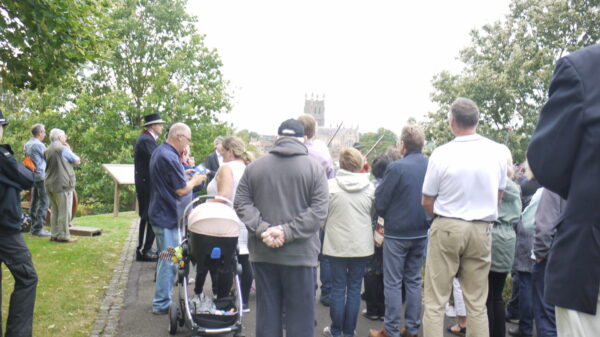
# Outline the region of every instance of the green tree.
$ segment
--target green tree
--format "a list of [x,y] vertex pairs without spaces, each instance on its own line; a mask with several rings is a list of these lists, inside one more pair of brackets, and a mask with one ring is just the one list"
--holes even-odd
[[444,71],[434,77],[432,98],[439,106],[438,110],[429,114],[424,124],[429,148],[438,146],[452,139],[447,120],[450,105],[455,98],[461,96],[473,99],[479,105],[481,116],[478,132],[510,147],[515,161],[522,161],[531,135],[535,127],[539,113],[546,99],[555,61],[565,54],[600,41],[600,13],[598,0],[514,0],[510,5],[510,12],[504,20],[489,24],[471,32],[471,45],[460,51],[460,59],[464,64],[463,72],[456,74]]
[[[189,125],[193,132],[192,153],[199,164],[212,150],[212,141],[216,136],[231,134],[231,126],[217,120],[217,114],[230,111],[228,88],[220,72],[221,62],[216,51],[205,48],[203,36],[198,33],[194,25],[195,18],[185,13],[185,0],[128,0],[121,3],[110,12],[111,33],[117,40],[107,57],[81,69],[78,76],[70,78],[61,85],[14,93],[10,91],[1,92],[0,108],[4,107],[11,120],[11,128],[18,132],[11,133],[11,142],[18,151],[29,137],[29,129],[32,124],[42,122],[49,129],[56,127],[66,131],[73,149],[82,159],[82,164],[77,169],[77,190],[83,203],[93,205],[97,211],[108,211],[113,203],[113,181],[101,167],[101,163],[133,163],[133,146],[142,128],[143,115],[159,112],[167,124],[180,121]],[[122,206],[133,207],[135,195],[130,187],[122,196]]]
[[107,49],[107,44],[112,41],[109,33],[107,16],[111,11],[113,2],[105,0],[56,1],[36,0],[0,0],[0,75],[3,85],[11,90],[44,88],[50,85],[60,84],[65,77],[73,76],[83,63],[102,57]]
[[369,155],[368,159],[369,163],[379,156],[384,154],[391,147],[396,147],[398,136],[392,131],[384,128],[380,128],[375,132],[361,133],[359,136],[359,140],[362,146],[361,152],[364,154],[376,143],[379,138],[383,136],[382,140],[380,142],[373,150]]

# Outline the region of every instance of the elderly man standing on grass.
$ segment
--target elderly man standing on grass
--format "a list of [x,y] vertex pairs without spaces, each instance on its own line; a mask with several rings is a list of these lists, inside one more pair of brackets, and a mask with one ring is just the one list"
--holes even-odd
[[44,159],[44,152],[46,148],[42,142],[46,135],[44,124],[34,124],[31,130],[33,136],[24,146],[24,154],[32,160],[35,165],[34,176],[34,183],[32,191],[32,197],[30,210],[32,221],[31,234],[34,236],[46,237],[51,236],[49,232],[43,228],[45,223],[49,205],[49,201],[44,184],[46,167],[46,163]]
[[70,243],[77,242],[76,238],[70,238],[69,227],[72,216],[72,207],[73,193],[76,181],[73,165],[80,165],[80,158],[71,151],[70,147],[66,142],[67,136],[63,130],[54,128],[50,133],[51,144],[44,153],[44,156],[47,164],[46,171],[46,179],[45,186],[50,198],[52,214],[51,221],[51,241]]
[[488,276],[491,263],[491,223],[497,219],[498,204],[507,182],[507,163],[504,151],[499,144],[477,134],[476,130],[479,119],[479,110],[472,100],[464,98],[457,98],[452,105],[449,120],[451,129],[456,138],[434,150],[429,160],[422,191],[422,205],[429,214],[435,216],[430,230],[425,275],[423,332],[426,337],[441,337],[445,304],[448,302],[452,288],[452,280],[456,275],[460,280],[467,309],[467,337],[485,337],[489,336],[486,302],[488,294]]
[[[149,218],[155,235],[159,253],[165,251],[170,247],[177,247],[179,243],[177,224],[178,220],[177,205],[181,197],[191,192],[195,186],[200,185],[206,180],[206,176],[197,174],[191,175],[195,170],[185,171],[180,159],[180,155],[191,142],[192,136],[190,128],[185,123],[176,123],[171,126],[166,142],[157,147],[150,160],[150,176],[152,187],[149,210]],[[155,292],[152,307],[152,312],[157,315],[163,315],[168,313],[168,309],[171,303],[171,295],[177,272],[176,265],[169,259],[159,259],[157,268]]]
[[314,337],[314,318],[315,278],[314,269],[317,265],[317,257],[320,250],[319,229],[326,219],[328,208],[328,183],[324,171],[317,161],[308,156],[308,151],[304,143],[304,127],[298,120],[288,119],[281,124],[278,131],[279,136],[270,152],[252,163],[247,167],[239,184],[234,204],[235,209],[242,222],[247,225],[250,257],[255,275],[257,295],[256,336],[282,336],[282,312],[285,307],[286,327],[286,337]]
[[[21,228],[21,222],[20,191],[28,189],[33,185],[33,173],[17,162],[9,144],[1,144],[0,149],[0,262],[5,264],[13,276],[14,280],[14,290],[11,296],[6,327],[6,334],[2,335],[2,324],[0,316],[0,336],[19,336],[28,337],[32,336],[33,316],[38,278],[32,262],[31,254],[20,232]],[[0,141],[2,140],[4,129],[8,124],[0,110]],[[2,305],[2,296],[1,287],[3,277],[0,277],[0,309]]]

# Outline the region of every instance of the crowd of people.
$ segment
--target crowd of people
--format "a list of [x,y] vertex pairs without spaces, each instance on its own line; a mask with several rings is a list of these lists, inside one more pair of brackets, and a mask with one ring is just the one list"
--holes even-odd
[[[355,337],[364,278],[365,317],[383,321],[382,329],[370,330],[369,337],[413,337],[421,330],[426,337],[442,336],[445,329],[457,335],[505,337],[505,321],[518,320],[518,326],[507,333],[518,336],[541,336],[595,336],[600,329],[597,311],[600,306],[600,213],[595,205],[600,198],[600,160],[600,45],[592,45],[558,60],[550,91],[527,153],[529,172],[523,177],[515,170],[510,149],[478,134],[479,107],[469,98],[457,98],[451,105],[447,123],[455,139],[434,149],[429,158],[421,152],[426,141],[422,128],[411,124],[402,129],[397,148],[373,160],[371,173],[365,156],[356,148],[343,148],[339,154],[337,171],[326,145],[315,139],[317,128],[313,116],[305,115],[281,123],[276,141],[267,154],[255,160],[236,136],[215,139],[215,152],[207,158],[208,174],[199,173],[190,151],[193,130],[182,122],[169,126],[164,144],[157,144],[165,123],[158,113],[144,116],[144,130],[135,143],[135,181],[140,217],[136,261],[157,261],[152,313],[159,315],[168,314],[177,268],[173,261],[158,256],[179,244],[178,222],[184,215],[184,209],[205,186],[217,206],[230,213],[233,223],[214,223],[192,230],[189,237],[192,260],[197,266],[194,293],[201,295],[209,271],[216,297],[227,297],[232,287],[235,259],[242,264],[241,291],[244,311],[250,310],[248,301],[253,279],[256,286],[256,336],[281,336],[308,337],[315,336],[315,301],[320,278],[322,304],[329,307],[331,323],[321,333],[326,337]],[[73,243],[69,230],[75,175],[72,167],[81,161],[69,147],[64,130],[51,129],[49,148],[44,147],[45,127],[37,123],[24,149],[29,169],[17,162],[9,145],[0,145],[0,258],[16,279],[6,327],[6,336],[31,336],[37,277],[28,248],[20,233],[20,191],[33,188],[31,235],[49,237],[52,242]],[[223,264],[214,267],[204,260],[216,242]],[[509,272],[512,276],[512,298],[506,306],[502,294]],[[444,328],[444,314],[452,311],[459,316],[458,323]],[[43,228],[49,205],[52,211],[50,233]],[[0,110],[0,140],[8,122]]]

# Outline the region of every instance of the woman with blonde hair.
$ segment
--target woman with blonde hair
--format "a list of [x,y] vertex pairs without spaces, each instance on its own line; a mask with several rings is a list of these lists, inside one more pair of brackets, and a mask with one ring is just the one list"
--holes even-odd
[[[222,147],[223,164],[219,168],[214,178],[208,185],[207,190],[207,194],[217,196],[212,201],[225,203],[232,206],[235,196],[238,184],[244,172],[246,165],[253,160],[253,156],[246,151],[244,142],[238,137],[232,136],[223,140]],[[253,278],[248,259],[248,250],[247,243],[248,233],[244,224],[238,218],[239,224],[239,237],[221,243],[221,252],[226,262],[232,260],[237,248],[239,249],[239,261],[242,265],[243,271],[241,279],[242,295],[244,307],[244,311],[249,311],[248,302],[248,297]],[[226,296],[231,288],[233,279],[233,268],[225,268],[225,270],[219,273],[218,279],[217,294],[218,298]],[[208,268],[199,264],[197,268],[197,273],[195,289],[195,294],[201,294]],[[196,242],[198,248],[200,244],[209,245],[211,243],[203,242]]]
[[331,325],[325,328],[323,332],[324,336],[354,336],[360,304],[360,294],[362,280],[367,263],[374,252],[373,233],[371,222],[375,188],[370,182],[368,173],[359,173],[363,166],[362,154],[358,150],[351,148],[344,148],[340,153],[339,162],[341,166],[335,178],[329,180],[329,196],[330,200],[327,219],[325,225],[325,232],[323,248],[323,254],[329,258],[331,264],[332,282],[330,309]]

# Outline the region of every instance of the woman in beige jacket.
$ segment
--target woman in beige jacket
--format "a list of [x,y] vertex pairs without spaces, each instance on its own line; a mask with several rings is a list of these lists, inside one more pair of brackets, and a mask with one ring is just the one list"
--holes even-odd
[[323,334],[327,336],[339,337],[354,336],[360,304],[360,294],[362,279],[365,269],[370,257],[374,253],[373,232],[371,225],[374,197],[374,186],[369,182],[369,173],[359,173],[363,163],[362,156],[358,150],[351,148],[345,148],[340,153],[340,169],[335,178],[329,180],[329,192],[330,198],[328,216],[325,225],[325,234],[323,248],[323,254],[329,257],[331,262],[332,282],[330,309],[331,325],[325,328]]

